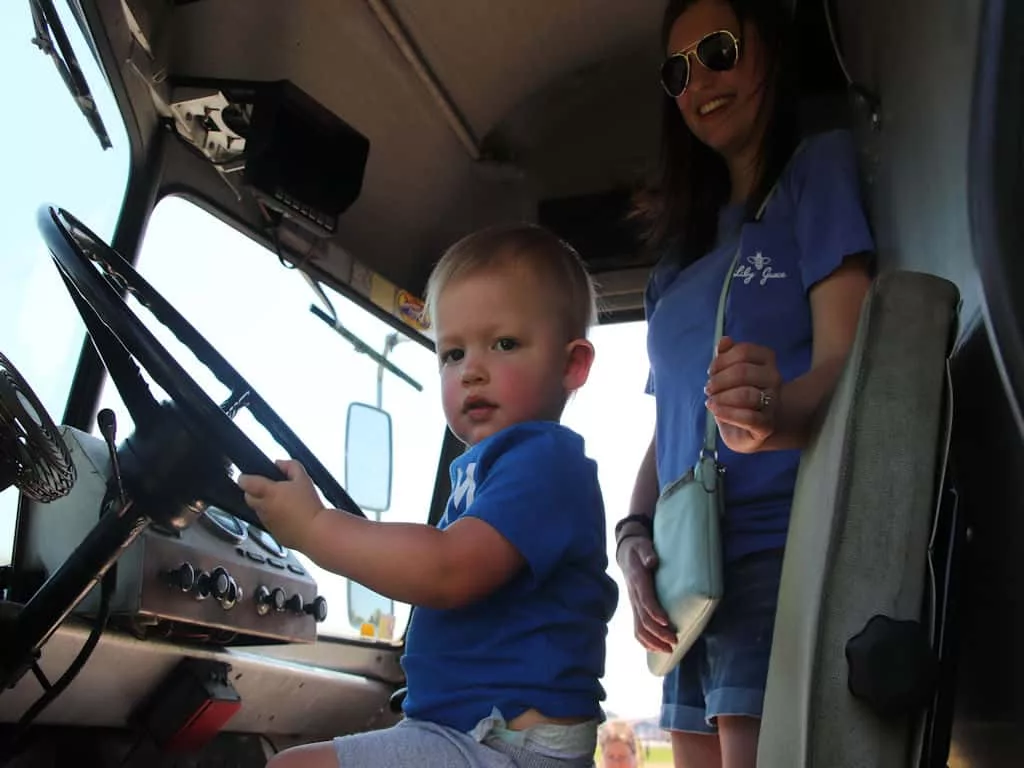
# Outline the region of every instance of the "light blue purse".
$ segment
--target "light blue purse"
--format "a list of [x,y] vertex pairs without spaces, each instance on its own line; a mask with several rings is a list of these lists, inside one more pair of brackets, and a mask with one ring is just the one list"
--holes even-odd
[[[720,524],[724,511],[723,477],[725,469],[718,461],[717,444],[717,425],[712,413],[707,410],[704,441],[699,457],[691,470],[665,488],[657,502],[653,522],[653,544],[660,562],[654,576],[656,595],[678,633],[672,653],[647,651],[647,660],[650,673],[665,676],[677,665],[706,627],[724,594]],[[717,312],[713,356],[723,335],[726,300],[742,247],[742,236],[722,285]],[[776,189],[774,185],[759,208],[754,221],[759,221]]]
[[[654,575],[656,593],[678,635],[672,653],[647,651],[647,663],[652,674],[664,676],[674,668],[704,630],[723,595],[722,553],[720,519],[724,511],[722,484],[723,466],[719,464],[717,453],[717,426],[712,413],[707,410],[704,443],[697,461],[691,470],[665,488],[657,502],[653,522],[653,544],[659,559],[659,565]],[[723,332],[725,302],[742,246],[741,242],[727,271],[718,306],[714,347],[715,351]]]

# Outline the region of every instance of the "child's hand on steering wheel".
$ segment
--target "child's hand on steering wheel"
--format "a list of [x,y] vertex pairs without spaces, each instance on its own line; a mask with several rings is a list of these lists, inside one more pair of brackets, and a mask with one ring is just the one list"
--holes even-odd
[[303,551],[314,520],[324,508],[312,482],[301,464],[293,460],[279,460],[275,463],[287,477],[285,481],[274,481],[258,475],[240,475],[237,482],[245,495],[245,501],[259,516],[272,534],[283,546]]

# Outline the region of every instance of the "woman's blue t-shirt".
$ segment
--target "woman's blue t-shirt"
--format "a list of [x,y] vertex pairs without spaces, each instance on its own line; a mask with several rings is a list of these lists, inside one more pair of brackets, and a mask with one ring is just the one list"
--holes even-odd
[[607,626],[617,604],[618,589],[609,575],[604,507],[595,463],[585,455],[582,437],[556,422],[530,422],[509,427],[476,444],[450,464],[452,494],[438,527],[444,529],[463,516],[474,516],[490,524],[519,551],[527,564],[517,576],[493,593],[463,608],[446,610],[417,607],[413,613],[402,663],[409,688],[403,705],[406,716],[437,722],[467,733],[496,707],[508,721],[532,707],[551,717],[600,718]]
[[[645,293],[650,369],[647,391],[656,395],[656,455],[659,484],[662,489],[693,467],[702,446],[706,415],[704,388],[712,356],[717,305],[727,270],[742,238],[742,251],[734,269],[726,309],[724,333],[737,341],[771,347],[784,382],[808,372],[812,353],[812,321],[808,293],[814,285],[832,273],[847,256],[875,250],[862,205],[854,144],[848,131],[832,131],[808,138],[785,170],[760,222],[743,222],[742,206],[726,206],[720,213],[716,248],[682,270],[674,253],[667,254],[654,268]],[[728,449],[718,436],[719,459],[726,467],[724,487],[726,508],[723,535],[727,562],[751,553],[784,546],[800,453],[793,450],[739,454]]]

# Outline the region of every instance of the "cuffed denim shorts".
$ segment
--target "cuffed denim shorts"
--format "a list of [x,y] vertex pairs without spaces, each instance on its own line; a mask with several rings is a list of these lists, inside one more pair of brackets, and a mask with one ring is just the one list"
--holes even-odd
[[767,678],[783,557],[783,549],[777,549],[748,555],[724,566],[724,596],[703,634],[664,681],[660,724],[663,729],[703,734],[717,734],[716,717],[721,716],[747,716],[761,718]]

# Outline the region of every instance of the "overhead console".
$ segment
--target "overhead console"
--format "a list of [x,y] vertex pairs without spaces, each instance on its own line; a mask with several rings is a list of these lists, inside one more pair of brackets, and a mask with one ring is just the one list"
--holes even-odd
[[174,77],[169,79],[171,101],[168,105],[176,134],[205,156],[239,194],[252,194],[261,205],[321,236],[333,236],[337,229],[339,216],[355,202],[361,191],[369,149],[369,139],[288,80],[266,82]]

